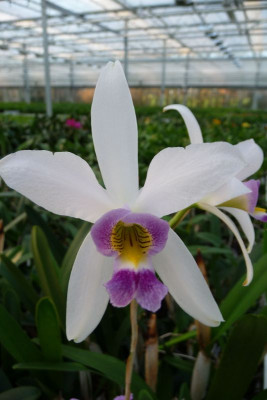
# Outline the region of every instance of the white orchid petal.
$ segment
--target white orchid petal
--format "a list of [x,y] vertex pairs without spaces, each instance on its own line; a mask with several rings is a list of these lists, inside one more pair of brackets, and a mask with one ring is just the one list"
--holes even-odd
[[191,143],[194,144],[203,143],[203,139],[201,130],[197,120],[191,110],[185,106],[180,104],[174,104],[166,106],[163,110],[166,111],[171,110],[175,110],[179,112],[183,119],[187,128],[187,129]]
[[201,203],[200,205],[199,203],[200,208],[209,212],[215,215],[224,222],[233,233],[236,238],[238,242],[244,257],[245,262],[247,271],[247,275],[246,279],[243,284],[245,286],[250,285],[248,284],[252,281],[253,275],[253,267],[249,256],[243,241],[236,226],[231,219],[216,207],[208,205],[208,204]]
[[247,165],[235,176],[241,180],[244,180],[259,170],[263,162],[264,157],[262,149],[255,143],[253,139],[250,139],[245,141],[241,142],[236,145],[235,146],[241,154]]
[[247,250],[249,254],[251,252],[254,245],[255,239],[255,232],[253,224],[249,215],[246,211],[240,210],[235,208],[227,207],[220,207],[220,210],[221,209],[228,212],[229,213],[237,220],[241,227],[248,240],[249,244]]
[[81,342],[94,330],[99,323],[106,309],[109,299],[108,293],[103,285],[112,277],[114,259],[104,256],[97,251],[89,232],[78,253],[74,263],[69,282],[67,298],[67,317],[66,322],[67,336],[68,340],[73,340],[76,342]]
[[206,143],[191,145],[185,148],[167,148],[158,153],[153,159],[149,167],[145,184],[141,190],[138,198],[133,206],[134,211],[148,212],[157,216],[161,217],[185,208],[198,201],[208,194],[223,185],[239,172],[243,168],[244,163],[239,154],[232,145],[224,142],[218,142],[216,143]]
[[117,207],[123,206],[135,199],[138,193],[138,139],[136,116],[130,92],[121,64],[117,61],[114,63],[110,62],[101,71],[96,87],[91,110],[93,140],[98,161],[106,188],[117,202]]
[[251,192],[251,190],[238,179],[236,178],[232,178],[225,184],[215,191],[214,191],[206,196],[201,200],[204,203],[206,203],[214,206],[217,205],[227,202],[238,197],[246,194]]
[[92,170],[88,164],[78,156],[68,152],[62,152],[54,153],[47,151],[34,151],[27,150],[14,153],[7,156],[0,161],[0,175],[8,186],[22,194],[37,204],[54,213],[83,219],[94,223],[101,215],[114,207],[105,189],[100,186]]
[[223,319],[219,309],[201,272],[191,254],[181,240],[172,229],[170,231],[167,243],[163,251],[153,258],[153,264],[158,274],[164,283],[168,288],[170,293],[183,310],[196,319],[208,326],[218,326]]

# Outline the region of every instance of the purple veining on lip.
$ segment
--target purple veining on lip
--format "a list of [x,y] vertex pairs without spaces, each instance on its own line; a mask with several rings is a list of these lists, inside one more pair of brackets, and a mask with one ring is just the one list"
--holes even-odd
[[142,308],[155,313],[161,306],[161,302],[168,292],[168,288],[157,279],[154,273],[148,269],[142,269],[138,271],[126,269],[121,269],[113,274],[112,279],[105,284],[105,286],[109,294],[111,305],[118,307],[123,307],[127,305],[135,298]]
[[246,187],[251,190],[251,192],[247,194],[246,195],[246,196],[248,200],[248,212],[252,214],[253,214],[255,208],[257,204],[259,192],[260,181],[258,180],[252,180],[254,179],[250,180],[245,182],[243,182]]
[[151,234],[153,243],[151,247],[148,252],[149,255],[152,255],[158,253],[163,250],[166,244],[168,238],[169,228],[170,230],[169,224],[165,221],[158,218],[150,214],[144,213],[129,213],[122,218],[123,222],[128,223],[133,223],[138,224],[142,226],[147,229],[150,234]]
[[120,221],[122,221],[128,224],[133,223],[138,224],[146,228],[151,235],[153,243],[147,254],[152,255],[162,251],[165,246],[168,237],[169,225],[167,222],[149,214],[135,213],[125,209],[115,209],[103,215],[94,225],[91,230],[92,237],[99,252],[106,256],[116,256],[118,253],[111,248],[111,233],[114,226]]
[[104,285],[109,293],[110,301],[113,306],[119,307],[123,307],[128,305],[132,300],[136,291],[137,283],[137,275],[134,270],[126,269],[121,269],[113,274],[113,278]]
[[156,278],[155,274],[151,270],[143,269],[137,272],[138,278],[138,283],[136,292],[135,296],[136,300],[140,305],[143,308],[147,310],[152,312],[156,312],[161,306],[161,302],[168,292],[168,288]]
[[125,209],[115,209],[103,215],[100,219],[96,221],[91,230],[91,235],[97,248],[99,252],[106,256],[116,256],[118,252],[112,250],[110,242],[111,234],[113,228],[117,222],[123,219],[123,217],[130,213],[130,211]]

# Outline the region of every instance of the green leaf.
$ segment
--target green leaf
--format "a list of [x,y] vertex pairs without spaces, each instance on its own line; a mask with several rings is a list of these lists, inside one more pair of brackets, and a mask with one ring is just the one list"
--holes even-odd
[[250,315],[246,315],[238,322],[231,333],[225,348],[218,368],[215,374],[209,391],[207,396],[207,400],[242,400],[257,369],[258,364],[262,356],[267,340],[267,318],[264,316]]
[[197,333],[197,331],[196,330],[192,330],[190,331],[175,337],[167,341],[163,344],[159,346],[159,349],[162,350],[165,348],[167,348],[179,343],[187,340],[191,338],[196,337]]
[[214,254],[224,254],[228,255],[232,254],[232,250],[231,250],[227,248],[216,247],[212,247],[200,245],[189,245],[191,246],[187,246],[190,252],[194,255],[196,255],[199,249],[203,255]]
[[267,228],[266,225],[264,229],[263,240],[263,246],[262,244],[263,248],[263,254],[267,254]]
[[219,336],[223,334],[236,320],[246,312],[267,289],[267,253],[255,264],[254,269],[254,277],[250,285],[246,287],[242,286],[242,284],[245,280],[245,276],[241,279],[236,284],[228,294],[221,304],[220,309],[225,320],[219,327],[212,330],[213,337],[213,341],[217,340]]
[[153,400],[153,398],[150,393],[146,390],[141,390],[138,396],[138,400]]
[[52,252],[54,256],[58,263],[61,263],[65,253],[65,249],[64,248],[58,239],[48,225],[41,215],[41,214],[37,212],[31,207],[26,205],[25,208],[28,217],[32,225],[38,226],[41,228],[45,235],[47,239]]
[[40,284],[44,294],[52,299],[56,307],[63,328],[65,324],[65,303],[61,287],[59,282],[58,275],[59,268],[53,256],[45,236],[41,229],[36,225],[32,230],[32,249],[36,268],[38,273]]
[[58,317],[55,307],[51,300],[48,298],[43,298],[39,300],[36,309],[36,323],[41,350],[45,360],[48,361],[52,361],[56,362],[61,361],[62,357],[61,348],[61,336],[59,324]]
[[61,267],[61,277],[60,275],[61,284],[63,291],[64,294],[66,295],[70,275],[73,265],[74,262],[79,249],[80,249],[82,243],[89,231],[91,226],[88,222],[84,222],[72,242],[67,251],[63,260]]
[[16,364],[12,367],[15,369],[24,370],[37,370],[50,371],[54,371],[71,372],[88,370],[88,368],[83,365],[79,363],[71,362],[52,362],[43,361],[39,362],[27,362]]
[[4,304],[9,313],[18,321],[20,320],[20,306],[19,299],[16,293],[13,289],[9,289],[5,292],[4,297]]
[[40,398],[41,394],[40,390],[36,387],[28,386],[24,386],[26,387],[20,387],[12,389],[9,390],[0,394],[0,400],[35,400]]
[[5,349],[10,353],[15,360],[19,362],[30,361],[39,361],[42,357],[40,352],[38,349],[25,333],[25,332],[16,321],[6,310],[1,304],[0,306],[0,341]]
[[[77,362],[95,370],[95,372],[99,373],[104,376],[108,379],[116,383],[121,386],[124,386],[125,376],[125,364],[121,361],[111,356],[99,353],[95,353],[87,350],[80,349],[76,347],[62,345],[62,352],[63,356]],[[131,391],[136,395],[143,389],[147,390],[151,395],[154,400],[155,396],[152,391],[143,380],[142,378],[135,373],[133,373],[132,385],[131,386]]]
[[202,240],[210,243],[216,247],[218,248],[221,244],[222,242],[221,237],[212,233],[208,232],[199,232],[197,233],[196,234],[196,238],[200,238]]
[[178,399],[185,400],[191,400],[190,391],[188,387],[188,385],[185,381],[181,386],[180,389]]
[[264,390],[258,394],[254,397],[253,398],[252,400],[266,400],[267,398],[267,389]]
[[175,357],[168,355],[164,357],[163,361],[171,365],[180,370],[181,370],[192,373],[193,367],[194,366],[192,362],[185,360],[180,357],[176,356]]
[[6,279],[13,288],[20,298],[24,304],[30,311],[34,312],[35,308],[35,305],[38,300],[38,295],[24,276],[23,274],[16,265],[12,263],[12,261],[3,254],[1,256],[0,272],[2,276]]

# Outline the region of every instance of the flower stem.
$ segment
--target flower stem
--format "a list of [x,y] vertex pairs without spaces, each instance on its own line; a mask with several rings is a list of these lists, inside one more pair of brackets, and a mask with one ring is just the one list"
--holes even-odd
[[172,229],[175,229],[178,225],[188,213],[190,210],[192,206],[189,207],[184,209],[176,213],[174,217],[169,221],[169,224]]
[[134,299],[130,305],[130,311],[131,333],[131,339],[130,352],[127,361],[126,367],[125,386],[125,400],[130,400],[131,390],[131,385],[132,375],[136,349],[138,334],[137,313],[137,303]]

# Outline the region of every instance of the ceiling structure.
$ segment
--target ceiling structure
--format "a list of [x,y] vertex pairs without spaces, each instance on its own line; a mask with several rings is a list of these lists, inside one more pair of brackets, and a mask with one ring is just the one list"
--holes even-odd
[[162,86],[219,87],[267,87],[267,1],[245,0],[82,0],[14,0],[4,1],[0,0],[0,86],[22,86],[26,84],[40,86],[45,85],[44,62],[44,22],[47,26],[47,36],[49,69],[52,86],[94,86],[101,66],[110,60],[120,59],[124,64],[130,85],[137,86]]

